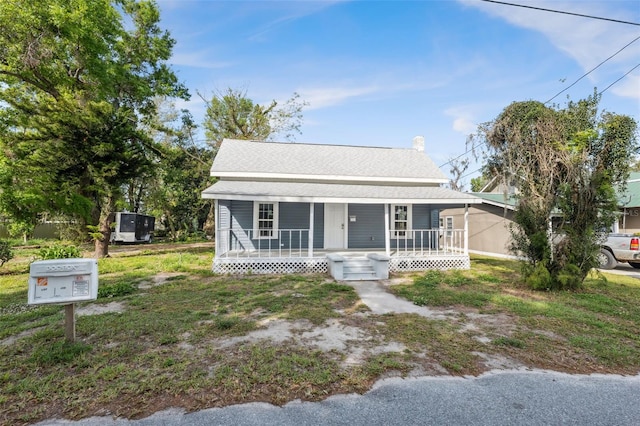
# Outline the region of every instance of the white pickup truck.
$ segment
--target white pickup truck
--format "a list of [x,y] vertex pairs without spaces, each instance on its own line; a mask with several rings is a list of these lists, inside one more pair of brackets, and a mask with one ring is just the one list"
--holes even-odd
[[611,269],[615,267],[618,262],[628,262],[633,268],[640,269],[640,237],[632,234],[627,234],[613,233],[608,235],[606,240],[601,246],[598,258],[601,269]]

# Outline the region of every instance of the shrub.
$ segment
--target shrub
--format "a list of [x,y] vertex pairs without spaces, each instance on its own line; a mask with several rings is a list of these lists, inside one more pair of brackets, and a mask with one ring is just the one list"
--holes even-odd
[[13,258],[13,252],[10,245],[7,241],[0,240],[0,267],[3,265],[8,261]]
[[557,279],[560,289],[565,290],[574,290],[579,288],[582,286],[583,278],[582,272],[578,266],[573,264],[568,264],[561,270],[558,272]]
[[40,249],[39,254],[40,259],[44,260],[53,259],[78,258],[81,257],[81,251],[78,247],[73,245],[55,243],[54,245],[48,247],[44,247]]
[[553,284],[551,275],[547,268],[543,262],[539,262],[532,270],[525,272],[526,281],[530,288],[534,290],[550,290]]

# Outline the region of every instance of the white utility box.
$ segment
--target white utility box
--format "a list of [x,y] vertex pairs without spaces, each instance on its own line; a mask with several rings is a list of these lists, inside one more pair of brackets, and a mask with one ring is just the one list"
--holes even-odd
[[70,259],[61,259],[34,261],[30,266],[30,272],[28,294],[28,304],[71,303],[97,299],[98,285],[98,268],[96,259],[74,258]]

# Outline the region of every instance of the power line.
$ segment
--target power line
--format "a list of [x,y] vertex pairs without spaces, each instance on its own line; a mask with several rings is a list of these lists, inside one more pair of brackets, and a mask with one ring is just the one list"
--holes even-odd
[[[559,92],[551,98],[544,103],[546,104],[550,102],[558,96],[566,91],[572,87],[585,77],[605,63],[614,57],[636,41],[640,39],[640,35],[606,59],[590,70],[584,74],[570,85]],[[625,76],[621,77],[622,78]]]
[[454,161],[458,160],[459,159],[465,155],[473,151],[474,151],[475,148],[479,147],[485,143],[484,141],[479,141],[477,146],[475,142],[473,143],[471,148],[467,150],[463,153],[454,158],[450,159],[446,162],[439,166],[439,168],[443,167],[448,164],[450,164]]
[[636,69],[636,68],[640,67],[640,63],[639,63],[626,73],[622,76],[616,80],[604,89],[598,93],[601,95],[603,93],[615,84],[621,80]]
[[640,26],[640,23],[619,20],[615,19],[577,13],[544,8],[527,5],[518,4],[495,0],[479,0],[486,2],[512,6],[537,10],[555,13],[570,15],[600,20],[631,25]]
[[[479,0],[481,1],[505,5],[526,8],[555,13],[564,14],[582,17],[638,26],[640,26],[640,23],[631,22],[612,19],[563,11],[543,8],[506,2],[495,0]],[[640,35],[627,44],[593,68],[584,74],[571,84],[556,94],[544,103],[546,105],[558,96],[568,90],[602,65],[617,55],[633,43],[640,39]],[[452,163],[467,154],[471,152],[476,148],[486,143],[484,141],[480,141],[477,145],[473,143],[472,147],[456,157],[451,159],[439,166],[439,168]],[[622,76],[616,80],[604,89],[599,92],[600,95],[640,66],[640,64],[638,64]],[[462,178],[481,170],[480,168],[461,177]]]

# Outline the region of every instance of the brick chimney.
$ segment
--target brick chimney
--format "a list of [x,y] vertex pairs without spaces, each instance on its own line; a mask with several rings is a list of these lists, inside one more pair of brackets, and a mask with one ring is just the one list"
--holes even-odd
[[413,149],[414,149],[420,152],[424,152],[425,144],[424,137],[422,136],[417,136],[413,138]]

